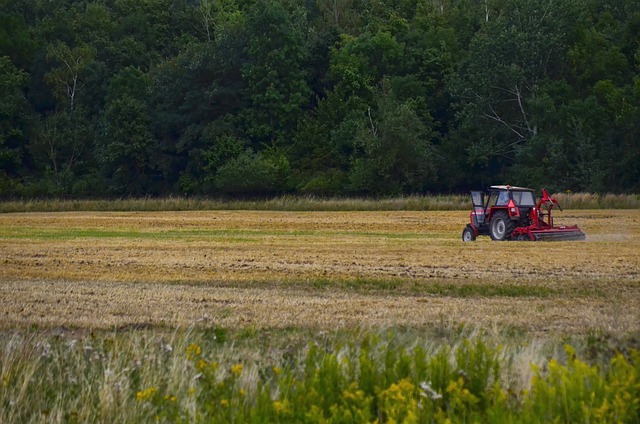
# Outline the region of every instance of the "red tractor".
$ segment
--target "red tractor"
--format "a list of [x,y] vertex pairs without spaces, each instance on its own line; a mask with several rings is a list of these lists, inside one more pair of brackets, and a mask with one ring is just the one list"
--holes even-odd
[[536,202],[533,190],[526,188],[503,185],[499,186],[491,186],[487,191],[471,191],[473,209],[470,214],[470,222],[462,232],[462,241],[474,241],[478,235],[488,235],[494,240],[500,241],[505,240],[585,240],[585,234],[576,226],[554,226],[552,214],[552,210],[555,205],[562,211],[561,207],[555,198],[550,197],[546,189],[542,189],[542,197]]

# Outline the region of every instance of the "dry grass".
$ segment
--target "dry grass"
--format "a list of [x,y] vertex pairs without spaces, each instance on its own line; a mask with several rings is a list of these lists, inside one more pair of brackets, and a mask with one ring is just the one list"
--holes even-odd
[[512,326],[535,332],[586,332],[596,328],[614,334],[640,331],[640,211],[636,210],[571,211],[556,215],[557,223],[579,224],[588,236],[586,242],[558,243],[496,243],[485,239],[463,245],[459,236],[468,216],[467,212],[300,212],[234,211],[125,213],[93,212],[6,214],[0,216],[0,327],[9,328],[33,325],[105,328],[133,325],[189,326],[200,322],[232,328],[280,328],[284,327],[341,328],[376,326],[431,326],[449,322],[486,326]]
[[170,197],[162,198],[137,198],[104,200],[87,200],[39,199],[7,201],[0,202],[0,213],[31,212],[107,211],[131,212],[136,211],[190,211],[213,210],[256,210],[279,211],[348,211],[413,210],[458,210],[467,208],[469,204],[469,197],[465,195],[419,195],[378,199],[370,198],[327,198],[311,196],[297,196],[285,195],[273,198],[252,200],[232,199]]
[[[327,198],[311,196],[286,195],[272,198],[252,200],[187,197],[101,199],[66,200],[62,199],[36,199],[0,201],[0,213],[35,212],[113,211],[123,212],[146,211],[186,211],[231,210],[298,211],[429,211],[467,210],[470,206],[470,197],[466,193],[445,195],[418,195],[378,199],[370,198]],[[563,192],[554,194],[563,206],[569,209],[640,209],[640,194],[603,194]]]
[[565,193],[553,194],[562,206],[571,209],[636,209],[640,207],[640,195],[612,194],[574,193]]

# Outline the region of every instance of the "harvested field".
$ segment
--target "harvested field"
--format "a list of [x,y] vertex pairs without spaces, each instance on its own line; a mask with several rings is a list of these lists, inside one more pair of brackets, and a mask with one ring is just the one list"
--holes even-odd
[[237,211],[108,213],[102,212],[0,214],[0,329],[28,326],[102,328],[133,326],[186,326],[199,323],[234,328],[274,328],[293,327],[332,328],[405,325],[420,327],[456,323],[485,326],[508,326],[532,332],[583,333],[597,328],[612,334],[640,331],[640,210],[580,210],[557,215],[556,223],[577,224],[587,233],[587,242],[495,242],[485,239],[463,244],[459,235],[468,218],[468,212],[293,212]]

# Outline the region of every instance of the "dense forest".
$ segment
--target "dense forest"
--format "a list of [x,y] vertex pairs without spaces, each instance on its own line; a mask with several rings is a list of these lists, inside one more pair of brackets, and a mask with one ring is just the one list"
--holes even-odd
[[284,194],[387,196],[420,193],[451,193],[503,182],[562,191],[640,193],[640,2],[627,0],[0,0],[0,198],[63,197],[69,198],[178,195],[251,197]]

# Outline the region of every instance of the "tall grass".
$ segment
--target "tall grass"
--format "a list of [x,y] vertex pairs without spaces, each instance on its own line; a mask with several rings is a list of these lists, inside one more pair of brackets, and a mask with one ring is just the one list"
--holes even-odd
[[[268,199],[254,200],[174,197],[160,198],[142,198],[87,200],[42,199],[4,201],[0,203],[0,213],[23,212],[110,211],[132,212],[139,211],[183,211],[206,210],[261,210],[284,211],[382,211],[415,210],[435,211],[466,210],[470,208],[470,198],[466,195],[434,195],[374,199],[370,198],[322,198],[310,196],[281,196]],[[554,195],[565,209],[640,209],[640,195],[593,194],[583,193],[560,193]]]
[[550,422],[637,422],[640,411],[640,355],[633,350],[628,356],[615,354],[599,367],[580,361],[572,348],[567,347],[566,354],[558,350],[558,342],[544,344],[534,340],[513,340],[500,347],[491,336],[448,329],[439,337],[414,330],[368,331],[345,334],[279,332],[275,334],[256,331],[230,335],[220,329],[180,330],[145,329],[101,334],[45,334],[26,331],[3,334],[0,344],[0,422],[370,422]]
[[468,206],[469,200],[466,196],[451,195],[447,196],[413,196],[381,199],[361,198],[326,198],[294,196],[281,196],[268,199],[254,200],[170,197],[166,198],[140,198],[105,200],[65,200],[59,199],[37,200],[20,200],[0,202],[0,212],[56,212],[79,211],[179,211],[202,210],[262,210],[285,211],[370,211],[417,210],[459,210],[464,209]]
[[608,194],[573,193],[559,193],[554,195],[563,208],[570,209],[636,209],[640,208],[640,195]]

